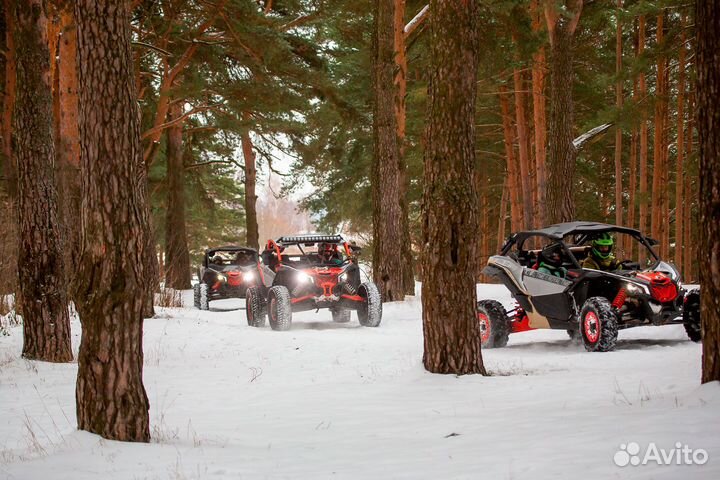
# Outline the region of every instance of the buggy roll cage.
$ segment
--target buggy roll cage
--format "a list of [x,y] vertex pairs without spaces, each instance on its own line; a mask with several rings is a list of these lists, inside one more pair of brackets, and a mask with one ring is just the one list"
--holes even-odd
[[246,247],[242,247],[231,245],[226,246],[217,247],[205,250],[203,260],[203,267],[208,269],[208,259],[213,256],[217,252],[228,252],[237,253],[241,252],[250,253],[253,257],[254,262],[257,263],[259,260],[259,255],[256,249]]
[[308,255],[302,247],[306,247],[313,246],[317,243],[329,243],[343,248],[347,257],[350,258],[362,249],[356,245],[352,245],[346,241],[341,235],[299,235],[295,236],[285,236],[281,237],[276,240],[269,239],[266,246],[266,251],[274,251],[277,256],[278,263],[282,263],[283,252],[287,246],[297,246],[303,257]]
[[646,247],[656,262],[661,262],[660,258],[652,247],[660,243],[656,240],[645,236],[639,231],[631,228],[613,225],[589,222],[568,222],[570,223],[557,224],[543,229],[518,232],[508,237],[501,250],[500,255],[506,256],[515,244],[521,252],[526,240],[533,237],[544,237],[562,246],[566,255],[577,269],[582,268],[573,252],[573,247],[568,245],[563,239],[570,235],[575,236],[575,245],[581,245],[591,238],[603,233],[623,233],[632,237]]

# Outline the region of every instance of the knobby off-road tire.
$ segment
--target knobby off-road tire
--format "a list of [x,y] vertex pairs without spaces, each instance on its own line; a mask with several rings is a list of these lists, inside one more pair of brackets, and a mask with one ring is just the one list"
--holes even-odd
[[693,289],[686,294],[683,315],[683,321],[686,333],[691,341],[696,342],[700,342],[702,339],[701,320],[700,313],[700,293],[699,289]]
[[202,310],[209,310],[209,302],[208,289],[208,285],[202,282],[199,286],[199,308]]
[[376,327],[380,325],[382,318],[382,303],[380,294],[375,284],[371,282],[367,282],[361,284],[358,288],[358,295],[365,300],[358,309],[357,311],[359,323],[363,326],[368,327]]
[[252,327],[264,327],[266,323],[266,303],[261,287],[249,287],[246,292],[246,316],[248,325]]
[[194,304],[195,308],[200,308],[200,284],[193,285]]
[[481,333],[482,348],[501,348],[507,345],[511,328],[510,321],[501,303],[493,300],[482,300],[477,302],[477,318],[480,325]]
[[278,331],[285,331],[290,329],[292,321],[292,310],[289,291],[285,286],[273,286],[268,293],[268,315],[271,328]]
[[347,309],[340,308],[336,310],[331,310],[333,322],[338,323],[346,323],[350,322],[351,318],[351,311]]
[[605,352],[613,350],[615,348],[618,335],[618,320],[617,315],[608,300],[602,297],[591,297],[584,304],[580,316],[580,330],[585,348],[588,352]]

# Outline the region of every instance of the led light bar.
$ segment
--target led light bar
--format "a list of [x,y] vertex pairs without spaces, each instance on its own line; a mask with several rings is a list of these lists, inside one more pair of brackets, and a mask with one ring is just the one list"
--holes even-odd
[[344,241],[343,237],[339,235],[301,235],[297,236],[284,236],[279,238],[275,243],[309,243],[324,242],[339,243]]

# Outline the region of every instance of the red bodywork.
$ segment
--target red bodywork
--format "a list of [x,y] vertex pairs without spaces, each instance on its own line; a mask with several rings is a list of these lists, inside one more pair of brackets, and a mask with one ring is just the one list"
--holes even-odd
[[678,291],[675,284],[672,281],[667,275],[659,272],[643,272],[637,274],[637,277],[647,281],[650,283],[650,289],[652,298],[662,303],[674,301],[678,295]]
[[535,328],[530,327],[529,322],[529,318],[525,312],[522,308],[517,308],[515,315],[511,322],[511,333],[517,333],[526,331],[535,330]]

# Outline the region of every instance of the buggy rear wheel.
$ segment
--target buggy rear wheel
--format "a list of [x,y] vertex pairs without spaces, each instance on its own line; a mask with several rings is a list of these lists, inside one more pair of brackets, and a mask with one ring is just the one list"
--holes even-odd
[[273,286],[268,293],[268,310],[269,322],[272,329],[279,331],[285,331],[290,329],[292,320],[292,310],[289,291],[285,286]]
[[194,287],[193,288],[194,304],[195,308],[200,308],[200,284],[196,284],[192,286]]
[[208,289],[208,285],[202,282],[199,286],[199,303],[198,307],[202,310],[209,310],[209,302]]
[[701,320],[700,313],[700,294],[699,289],[693,289],[687,293],[684,300],[683,319],[685,330],[690,340],[694,342],[700,342],[702,339]]
[[249,287],[246,292],[246,316],[248,325],[252,327],[264,327],[266,322],[266,303],[260,287]]
[[358,295],[365,300],[358,308],[357,312],[359,322],[362,326],[369,327],[376,327],[380,325],[382,318],[382,301],[378,290],[375,284],[371,282],[367,282],[361,284],[358,288]]
[[481,336],[481,344],[482,348],[501,348],[506,346],[508,341],[511,328],[509,319],[501,303],[493,300],[482,300],[477,302],[477,318],[479,323]]
[[331,310],[333,322],[338,323],[346,323],[350,322],[351,318],[351,311],[343,308],[335,309]]
[[618,335],[618,320],[617,315],[610,303],[605,297],[591,297],[584,304],[580,316],[580,331],[583,341],[586,350],[590,352],[605,352],[613,350],[615,347]]

